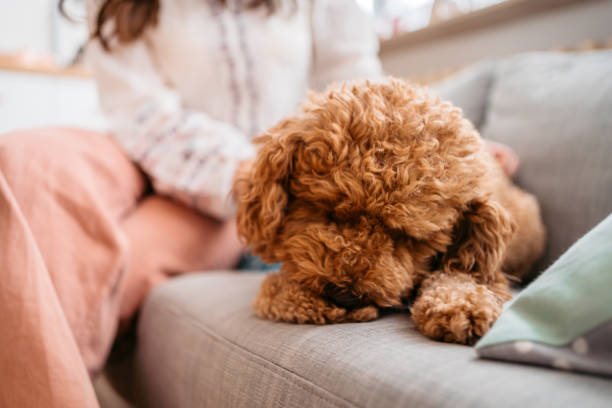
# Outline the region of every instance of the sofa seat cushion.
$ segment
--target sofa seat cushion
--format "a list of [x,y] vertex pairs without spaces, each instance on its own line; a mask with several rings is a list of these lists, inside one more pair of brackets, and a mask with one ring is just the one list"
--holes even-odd
[[607,407],[612,399],[612,381],[600,378],[526,366],[479,360],[471,347],[434,342],[417,333],[407,314],[388,315],[374,322],[323,326],[286,324],[263,320],[254,315],[251,305],[264,274],[220,272],[196,274],[175,279],[160,286],[149,296],[141,313],[138,329],[138,346],[135,359],[135,381],[147,407],[451,407],[559,406]]

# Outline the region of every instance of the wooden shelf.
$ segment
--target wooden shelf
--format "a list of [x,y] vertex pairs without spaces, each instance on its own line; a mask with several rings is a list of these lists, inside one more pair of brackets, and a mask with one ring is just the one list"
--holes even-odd
[[55,67],[51,64],[47,63],[38,63],[34,62],[30,63],[26,62],[21,59],[8,55],[6,56],[0,55],[0,70],[21,72],[55,76],[79,78],[91,78],[91,75],[89,71],[83,67],[79,66],[73,67]]
[[516,19],[548,11],[552,9],[568,5],[603,0],[509,0],[502,3],[461,15],[442,22],[436,23],[420,30],[404,33],[390,39],[381,41],[380,53],[384,54],[402,48],[418,45],[446,37],[450,37],[465,32],[472,31],[510,21]]

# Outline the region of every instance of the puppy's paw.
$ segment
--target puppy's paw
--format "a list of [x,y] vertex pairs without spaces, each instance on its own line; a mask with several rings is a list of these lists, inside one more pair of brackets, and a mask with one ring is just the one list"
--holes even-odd
[[427,336],[433,339],[464,344],[473,344],[487,332],[502,312],[502,301],[491,291],[483,285],[472,284],[474,285],[448,286],[432,287],[423,292],[417,299],[411,309],[412,318],[420,331]]
[[347,314],[346,321],[351,322],[365,322],[377,319],[379,316],[379,309],[374,306],[368,306],[353,310]]
[[283,274],[269,274],[263,282],[259,292],[254,301],[253,306],[257,315],[265,319],[303,324],[307,323],[316,324],[336,323],[346,321],[347,309],[340,308],[330,303],[321,297],[316,295],[294,282],[289,280]]

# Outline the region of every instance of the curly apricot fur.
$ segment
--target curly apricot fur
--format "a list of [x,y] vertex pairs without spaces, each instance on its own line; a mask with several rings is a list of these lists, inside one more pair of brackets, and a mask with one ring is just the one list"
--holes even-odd
[[364,81],[330,87],[325,93],[312,94],[298,115],[285,119],[256,140],[261,146],[251,173],[237,182],[239,232],[253,251],[268,262],[283,262],[280,273],[267,276],[253,305],[260,317],[290,322],[319,324],[376,319],[380,308],[398,306],[412,301],[412,315],[418,329],[431,338],[468,344],[484,334],[499,315],[503,302],[510,298],[505,272],[523,277],[543,251],[544,232],[535,198],[511,184],[485,148],[474,127],[462,117],[461,110],[439,99],[425,89],[403,81],[392,79],[376,83]]

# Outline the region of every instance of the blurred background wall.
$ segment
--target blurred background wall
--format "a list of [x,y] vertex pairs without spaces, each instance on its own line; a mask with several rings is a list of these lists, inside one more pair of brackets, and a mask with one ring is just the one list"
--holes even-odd
[[0,132],[29,127],[52,125],[60,125],[81,126],[92,129],[104,129],[105,122],[98,106],[97,88],[85,69],[77,67],[66,69],[72,63],[87,39],[87,29],[83,19],[84,13],[84,4],[82,0],[68,0],[67,5],[72,15],[81,22],[74,23],[61,16],[57,10],[57,0],[0,0]]
[[32,56],[48,57],[52,56],[60,64],[69,63],[87,39],[87,30],[83,19],[84,15],[84,0],[68,0],[67,5],[70,15],[75,17],[77,23],[71,22],[60,15],[57,9],[57,0],[1,0],[0,5],[0,53],[6,54],[20,52],[27,52]]
[[50,50],[50,39],[48,35],[51,31],[51,22],[50,13],[52,2],[45,0],[23,0],[19,1],[2,1],[0,4],[0,50],[5,51],[22,48],[29,47],[41,50]]

